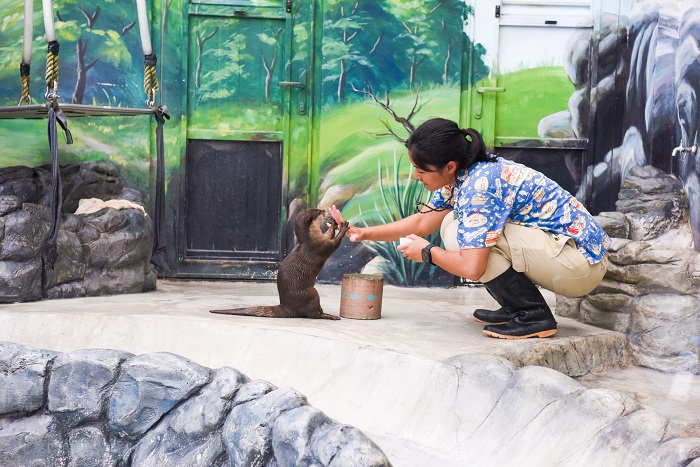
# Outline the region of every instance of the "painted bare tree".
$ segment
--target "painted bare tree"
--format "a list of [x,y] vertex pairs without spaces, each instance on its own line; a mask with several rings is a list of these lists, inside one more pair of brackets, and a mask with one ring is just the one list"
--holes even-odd
[[[89,41],[86,39],[78,38],[76,49],[77,55],[77,78],[75,87],[72,98],[72,103],[77,104],[82,104],[84,97],[87,80],[87,72],[100,60],[97,58],[88,64],[85,63],[85,56],[88,50]],[[99,4],[91,15],[83,7],[78,7],[86,19],[88,29],[93,29],[101,10]]]
[[[416,129],[411,120],[422,107],[422,103],[420,100],[420,85],[415,93],[414,103],[408,114],[404,117],[398,115],[394,109],[392,109],[388,89],[382,102],[377,97],[369,83],[365,83],[365,89],[358,89],[354,86],[352,86],[353,91],[370,97],[375,103],[389,114],[395,122],[399,122],[409,135]],[[388,130],[384,133],[373,133],[374,136],[391,136],[398,141],[402,143],[406,142],[408,138],[403,138],[394,131],[388,121],[378,117],[383,126]]]
[[278,57],[279,41],[284,29],[280,28],[276,30],[271,29],[271,34],[269,35],[265,33],[258,34],[262,44],[265,44],[272,47],[272,56],[269,61],[266,59],[264,50],[261,46],[261,58],[266,71],[265,84],[265,99],[266,101],[270,99],[270,92],[272,80],[276,62]]
[[217,34],[219,30],[218,25],[206,36],[202,35],[202,31],[198,29],[196,34],[198,51],[197,59],[197,63],[195,75],[195,86],[200,88],[201,80],[202,63],[204,52],[204,47],[205,43],[211,39]]
[[85,63],[85,55],[88,49],[88,39],[78,39],[77,44],[77,72],[78,72],[75,89],[72,98],[72,103],[77,104],[82,104],[84,97],[87,79],[87,72],[94,67],[94,65],[100,60],[97,58],[87,65]]

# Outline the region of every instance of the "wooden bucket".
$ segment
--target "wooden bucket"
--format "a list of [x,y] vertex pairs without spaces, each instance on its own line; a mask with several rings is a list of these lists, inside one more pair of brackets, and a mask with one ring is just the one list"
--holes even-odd
[[381,316],[382,296],[383,290],[383,276],[372,274],[344,274],[342,281],[341,292],[340,315],[343,318],[358,319],[379,319]]

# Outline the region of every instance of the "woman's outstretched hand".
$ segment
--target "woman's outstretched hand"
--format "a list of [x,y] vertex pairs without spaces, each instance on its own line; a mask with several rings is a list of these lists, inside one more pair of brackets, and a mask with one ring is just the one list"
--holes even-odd
[[[350,239],[351,242],[358,242],[362,240],[364,235],[364,229],[357,227],[351,225],[346,233],[346,237]],[[334,204],[328,211],[338,225],[342,224],[345,220],[340,211],[339,211]]]

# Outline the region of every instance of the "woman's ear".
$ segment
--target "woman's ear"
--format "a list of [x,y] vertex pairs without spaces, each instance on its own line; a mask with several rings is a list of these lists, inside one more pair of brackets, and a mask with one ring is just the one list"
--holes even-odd
[[457,169],[457,165],[456,161],[449,161],[445,167],[450,175],[455,173]]

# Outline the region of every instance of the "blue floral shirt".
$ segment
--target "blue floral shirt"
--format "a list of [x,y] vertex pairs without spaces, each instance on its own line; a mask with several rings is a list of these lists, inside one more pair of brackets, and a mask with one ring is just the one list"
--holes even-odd
[[447,185],[434,193],[430,203],[435,208],[454,208],[453,214],[459,221],[457,240],[462,249],[493,247],[498,240],[506,222],[537,228],[558,235],[563,235],[573,239],[578,249],[591,264],[599,263],[612,241],[580,202],[556,183],[541,173],[518,163],[499,158],[494,162],[480,162],[459,173],[454,187]]

